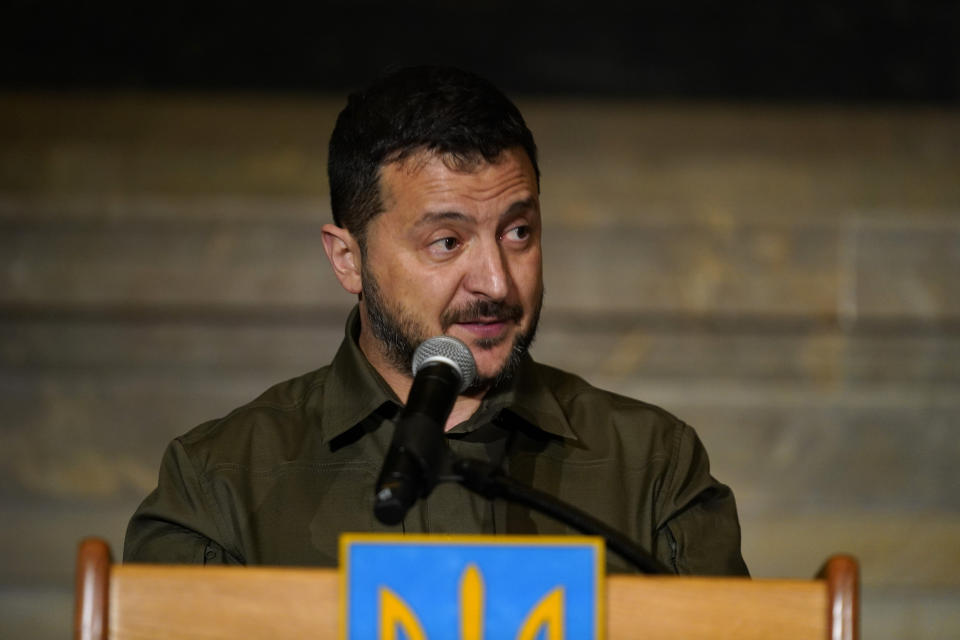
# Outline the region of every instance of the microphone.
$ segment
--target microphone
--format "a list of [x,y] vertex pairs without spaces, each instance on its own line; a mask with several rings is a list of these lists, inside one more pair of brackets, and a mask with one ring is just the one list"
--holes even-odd
[[414,353],[412,371],[414,378],[407,402],[397,419],[395,432],[376,485],[374,513],[379,521],[388,525],[398,524],[419,497],[428,495],[436,483],[438,470],[447,447],[443,437],[444,428],[457,396],[472,384],[476,376],[476,366],[469,348],[458,339],[443,334],[429,339],[420,344]]

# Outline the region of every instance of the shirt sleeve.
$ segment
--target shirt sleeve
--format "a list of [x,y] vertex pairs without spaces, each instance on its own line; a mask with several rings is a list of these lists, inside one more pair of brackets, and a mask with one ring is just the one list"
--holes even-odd
[[677,434],[673,456],[657,501],[659,514],[654,540],[654,554],[665,564],[680,574],[709,575],[750,575],[740,551],[740,529],[734,496],[731,490],[710,475],[707,453],[693,429],[684,423]]
[[131,518],[126,531],[123,554],[124,562],[180,564],[243,564],[234,554],[229,553],[216,519],[216,514],[206,494],[200,478],[182,443],[175,439],[168,447],[162,460],[157,488],[146,498]]

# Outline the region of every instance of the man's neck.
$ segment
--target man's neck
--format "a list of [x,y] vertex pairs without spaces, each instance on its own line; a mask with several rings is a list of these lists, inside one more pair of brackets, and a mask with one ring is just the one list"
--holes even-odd
[[[361,350],[369,362],[404,404],[406,404],[414,380],[410,375],[399,372],[388,359],[383,356],[379,343],[367,334],[361,333],[358,343]],[[486,389],[469,395],[459,395],[444,427],[444,431],[448,431],[458,424],[470,418],[479,408],[486,391]]]

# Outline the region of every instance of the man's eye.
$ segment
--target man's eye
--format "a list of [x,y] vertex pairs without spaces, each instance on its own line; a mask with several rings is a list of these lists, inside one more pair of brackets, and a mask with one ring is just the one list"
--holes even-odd
[[457,238],[453,237],[447,237],[436,240],[430,245],[440,251],[453,251],[459,246],[459,242]]
[[520,225],[509,230],[503,235],[512,240],[524,240],[530,236],[530,227],[526,225]]

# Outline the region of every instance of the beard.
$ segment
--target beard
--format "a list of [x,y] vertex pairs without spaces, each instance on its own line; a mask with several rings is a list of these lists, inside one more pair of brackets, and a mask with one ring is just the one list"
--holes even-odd
[[[384,356],[395,370],[405,375],[411,375],[414,352],[420,343],[432,336],[424,325],[404,310],[393,307],[386,301],[376,280],[363,263],[362,270],[362,294],[366,307],[366,314],[373,334],[379,342]],[[535,337],[543,299],[543,289],[532,312],[529,327],[515,336],[507,359],[495,374],[487,376],[478,375],[466,392],[488,389],[508,383],[514,375]],[[441,317],[441,332],[445,332],[453,324],[493,317],[509,322],[518,322],[523,316],[522,305],[488,300],[477,300],[458,308],[445,311]],[[475,341],[472,348],[490,349],[503,343],[507,336],[492,338],[482,338]]]

